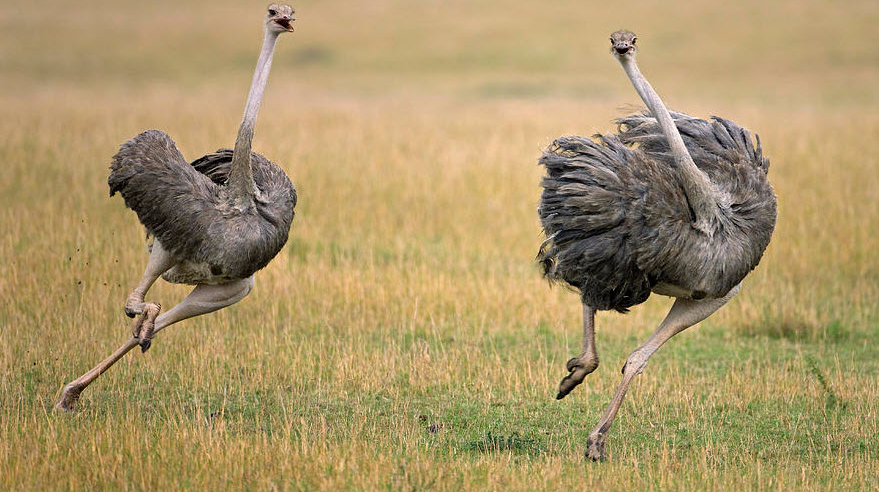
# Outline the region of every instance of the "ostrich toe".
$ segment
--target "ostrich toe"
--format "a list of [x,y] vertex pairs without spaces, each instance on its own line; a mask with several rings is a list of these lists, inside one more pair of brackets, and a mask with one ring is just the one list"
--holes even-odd
[[135,323],[132,335],[138,340],[143,354],[150,348],[155,328],[155,321],[161,309],[160,303],[145,303],[146,308],[139,319]]
[[587,449],[585,453],[586,457],[593,461],[604,461],[606,457],[605,452],[605,440],[604,435],[594,436],[589,436],[587,443]]
[[556,399],[562,399],[576,387],[583,382],[586,376],[595,370],[599,364],[597,358],[586,357],[585,354],[578,357],[572,358],[567,362],[566,367],[569,372],[569,374],[563,378],[559,386],[559,390]]
[[75,384],[72,383],[65,386],[62,392],[62,396],[56,404],[54,409],[66,412],[72,412],[76,409],[76,405],[80,397],[82,388]]
[[137,292],[133,292],[126,300],[124,305],[123,310],[128,317],[132,319],[144,312],[145,305],[144,300],[142,294],[141,296],[137,295]]

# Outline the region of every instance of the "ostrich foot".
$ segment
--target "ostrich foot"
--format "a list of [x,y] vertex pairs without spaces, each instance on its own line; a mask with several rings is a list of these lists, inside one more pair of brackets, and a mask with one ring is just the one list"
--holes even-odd
[[61,397],[55,406],[55,409],[66,412],[72,412],[76,409],[76,405],[80,397],[83,388],[73,383],[70,383],[64,387]]
[[132,336],[137,339],[143,354],[150,348],[155,328],[155,321],[161,309],[160,303],[142,303],[145,307],[141,316],[134,325]]
[[593,461],[604,461],[606,456],[605,453],[605,434],[598,434],[596,435],[590,435],[587,441],[587,449],[585,453],[586,457]]
[[562,399],[576,387],[583,382],[586,376],[592,372],[598,367],[599,363],[598,359],[594,355],[585,353],[578,357],[572,358],[567,362],[566,367],[569,372],[569,374],[563,378],[559,386],[559,390],[556,399]]
[[147,303],[144,302],[144,296],[136,291],[130,294],[124,305],[123,310],[129,318],[133,318],[143,313]]

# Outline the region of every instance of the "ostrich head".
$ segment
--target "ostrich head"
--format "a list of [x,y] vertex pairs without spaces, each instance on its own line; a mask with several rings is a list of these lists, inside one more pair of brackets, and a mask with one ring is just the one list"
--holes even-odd
[[294,12],[293,8],[288,5],[271,3],[267,8],[266,25],[267,30],[278,33],[285,32],[291,32],[294,30],[292,24],[295,19],[293,16]]
[[610,35],[611,49],[611,53],[620,58],[632,56],[633,57],[637,49],[635,44],[637,40],[637,36],[633,32],[626,30],[620,30]]

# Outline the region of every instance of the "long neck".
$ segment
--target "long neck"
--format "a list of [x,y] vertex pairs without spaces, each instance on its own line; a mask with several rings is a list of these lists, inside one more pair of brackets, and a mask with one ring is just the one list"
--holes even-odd
[[271,66],[276,41],[279,33],[271,31],[267,29],[261,51],[253,78],[242,121],[237,137],[233,153],[228,184],[237,199],[243,201],[251,200],[256,193],[256,186],[253,180],[253,174],[251,164],[251,152],[254,129],[260,104],[266,85]]
[[669,112],[658,95],[640,71],[632,56],[617,57],[638,94],[653,114],[667,140],[681,177],[686,196],[695,216],[694,226],[705,233],[712,230],[711,226],[718,214],[718,208],[717,197],[712,184],[706,175],[698,169],[689,153],[677,128]]

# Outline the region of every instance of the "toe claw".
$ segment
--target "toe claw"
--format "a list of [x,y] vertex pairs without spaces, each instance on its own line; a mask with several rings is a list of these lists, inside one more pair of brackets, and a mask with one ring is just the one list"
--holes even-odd
[[559,390],[556,399],[560,400],[566,396],[585,379],[586,374],[581,371],[572,371],[566,376],[562,380],[559,385]]
[[563,398],[569,394],[572,390],[582,382],[584,378],[582,377],[577,380],[575,376],[575,373],[571,373],[562,380],[560,384],[556,399],[559,400]]
[[155,331],[155,321],[160,311],[161,307],[158,303],[149,303],[139,319],[134,324],[132,336],[137,339],[143,354],[150,348],[152,339]]
[[141,321],[138,325],[138,328],[134,335],[138,340],[142,353],[145,353],[151,346],[151,341],[153,337],[154,330],[154,326],[153,322],[148,320],[145,323],[141,317]]

